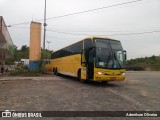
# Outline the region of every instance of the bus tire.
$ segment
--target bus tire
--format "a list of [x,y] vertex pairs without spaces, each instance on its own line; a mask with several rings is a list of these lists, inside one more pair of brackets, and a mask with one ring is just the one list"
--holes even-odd
[[54,71],[52,71],[54,74],[55,69],[56,68],[51,69]]
[[100,83],[105,84],[109,83],[107,82],[109,81],[103,81]]
[[81,70],[79,69],[78,71],[77,78],[80,82],[81,80]]
[[54,75],[57,75],[58,77],[58,72],[57,67],[54,71]]
[[55,68],[53,68],[52,71],[52,75],[54,75]]

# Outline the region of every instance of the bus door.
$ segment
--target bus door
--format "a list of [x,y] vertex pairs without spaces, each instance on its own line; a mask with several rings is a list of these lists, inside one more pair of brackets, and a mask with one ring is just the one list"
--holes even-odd
[[88,39],[84,40],[84,53],[86,61],[86,78],[89,79],[93,79],[93,75],[94,63],[94,59],[91,57],[93,57],[92,53],[93,55],[92,49],[93,51],[93,44],[91,39]]
[[89,79],[93,79],[94,73],[94,52],[92,47],[90,50],[89,48],[88,55],[87,59],[88,57],[87,64],[87,78]]

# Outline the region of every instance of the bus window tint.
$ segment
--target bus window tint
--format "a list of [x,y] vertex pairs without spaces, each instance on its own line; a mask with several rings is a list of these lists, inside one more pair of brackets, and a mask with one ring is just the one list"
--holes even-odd
[[120,42],[114,41],[110,41],[112,49],[115,55],[115,61],[113,62],[117,63],[118,66],[122,68],[125,68],[124,59],[124,55],[122,46]]
[[113,59],[111,49],[109,41],[101,39],[97,39],[95,40],[96,50],[96,67],[103,68],[112,68],[113,64],[113,60],[112,57]]
[[80,54],[82,51],[83,43],[82,45],[83,42],[82,41],[75,44],[75,54]]
[[90,47],[91,49],[92,45],[92,40],[91,39],[88,39],[84,40],[84,51],[85,57],[86,59],[88,55],[87,54]]
[[125,67],[124,64],[123,50],[120,42],[118,41],[114,41],[103,39],[95,39],[96,51],[96,67],[102,68],[106,68],[115,69],[123,68]]
[[58,58],[72,55],[77,54],[81,54],[83,47],[83,42],[81,41],[79,42],[74,44],[70,46],[64,48],[53,53],[52,53],[51,57],[52,55],[52,60],[54,58]]

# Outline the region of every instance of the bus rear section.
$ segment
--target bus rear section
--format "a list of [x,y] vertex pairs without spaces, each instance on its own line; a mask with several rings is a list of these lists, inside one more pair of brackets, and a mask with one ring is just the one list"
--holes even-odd
[[66,47],[54,52],[53,54],[52,52],[51,58],[51,62],[53,69],[53,71],[55,75],[62,74],[71,76],[76,77],[77,77],[78,71],[80,71],[81,67],[82,67],[81,64],[81,53],[83,49],[83,41],[81,41]]

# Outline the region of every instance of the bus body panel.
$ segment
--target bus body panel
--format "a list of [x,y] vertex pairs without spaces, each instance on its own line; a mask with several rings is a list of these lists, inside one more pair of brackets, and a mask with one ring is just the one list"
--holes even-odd
[[108,69],[94,68],[94,81],[123,81],[124,80],[126,75],[125,74],[126,70],[125,72],[125,69],[121,69],[113,70]]
[[60,58],[54,59],[51,60],[51,63],[53,67],[53,69],[57,69],[58,73],[66,75],[68,75],[72,76],[77,77],[77,73],[78,71],[81,67],[81,56],[80,54],[76,54],[76,55],[69,56]]
[[52,72],[53,70],[52,71],[52,67],[53,69],[52,64],[46,64],[45,66],[45,70],[48,72]]
[[86,67],[82,67],[81,70],[81,78],[82,80],[86,80],[87,78],[87,68]]

